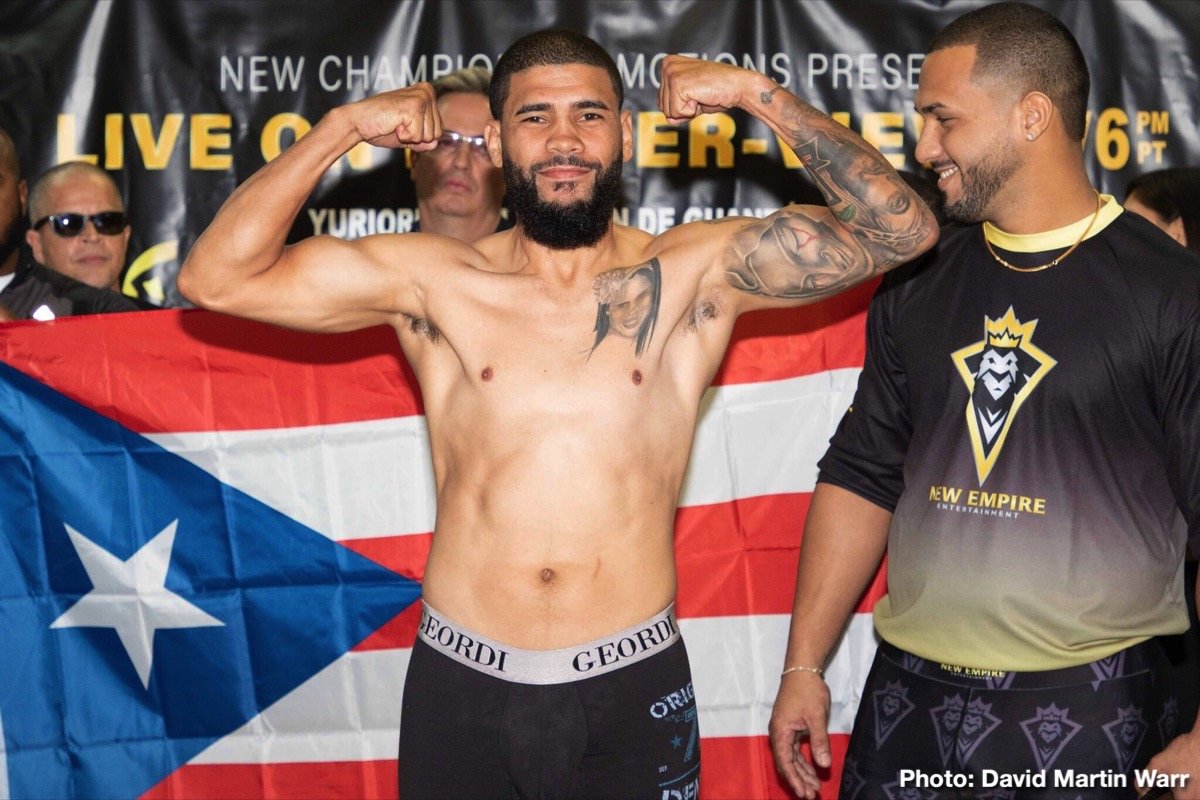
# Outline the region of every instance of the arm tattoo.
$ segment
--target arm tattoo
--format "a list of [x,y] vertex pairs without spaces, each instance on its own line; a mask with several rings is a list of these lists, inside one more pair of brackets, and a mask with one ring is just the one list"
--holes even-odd
[[597,302],[597,315],[594,329],[595,337],[589,356],[610,333],[634,341],[636,355],[640,356],[652,337],[659,310],[661,295],[661,271],[658,259],[654,258],[647,263],[634,267],[609,270],[597,276],[592,288]]
[[843,228],[830,222],[821,214],[811,214],[801,208],[783,209],[742,231],[734,242],[734,253],[726,273],[727,281],[735,288],[746,293],[786,299],[813,299],[836,293],[865,279],[873,273],[873,261],[861,242]]
[[768,105],[772,103],[773,95],[783,87],[777,86],[769,91],[764,91],[760,93],[760,100],[764,105]]
[[833,294],[915,256],[930,233],[930,219],[921,202],[879,153],[848,129],[785,94],[781,122],[790,134],[786,137],[827,202],[833,218],[796,208],[784,208],[739,234],[726,276],[733,287],[750,293],[789,299],[815,298]]

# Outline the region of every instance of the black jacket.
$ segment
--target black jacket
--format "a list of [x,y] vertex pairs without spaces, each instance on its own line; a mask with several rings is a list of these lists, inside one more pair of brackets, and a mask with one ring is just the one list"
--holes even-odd
[[[100,313],[141,310],[145,308],[135,300],[113,291],[95,288],[36,263],[27,248],[23,248],[13,279],[0,293],[0,303],[17,319],[43,319]],[[35,317],[35,311],[46,309]]]

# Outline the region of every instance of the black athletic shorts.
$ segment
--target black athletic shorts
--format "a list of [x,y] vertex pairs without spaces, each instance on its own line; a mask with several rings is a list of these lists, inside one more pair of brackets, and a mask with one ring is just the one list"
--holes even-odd
[[697,800],[699,787],[700,734],[687,654],[671,607],[643,623],[596,641],[553,651],[520,650],[470,632],[426,607],[404,686],[400,742],[400,797],[406,800],[429,798],[652,798],[656,800]]
[[1135,770],[1142,767],[1175,736],[1182,722],[1171,682],[1162,679],[1165,660],[1160,646],[1153,639],[1090,664],[1033,673],[977,670],[925,660],[883,642],[878,650],[860,704],[843,770],[840,797],[844,800],[919,798],[1135,798]]

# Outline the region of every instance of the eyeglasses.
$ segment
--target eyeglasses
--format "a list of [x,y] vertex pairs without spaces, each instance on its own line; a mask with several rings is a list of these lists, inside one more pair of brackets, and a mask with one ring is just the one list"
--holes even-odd
[[128,226],[128,218],[124,212],[116,211],[108,211],[89,215],[74,213],[51,214],[40,219],[33,226],[34,231],[39,229],[48,222],[52,223],[52,229],[59,236],[68,238],[78,236],[83,230],[85,221],[90,220],[98,234],[112,236],[120,233]]
[[489,158],[484,136],[480,135],[473,136],[461,134],[451,130],[446,130],[438,140],[435,152],[446,154],[454,152],[464,145],[469,147],[472,154],[485,158]]

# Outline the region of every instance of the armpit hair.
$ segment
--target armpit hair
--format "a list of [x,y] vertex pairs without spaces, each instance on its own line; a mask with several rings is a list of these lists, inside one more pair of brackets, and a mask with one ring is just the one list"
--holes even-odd
[[441,334],[437,327],[424,318],[406,314],[404,316],[408,322],[410,331],[414,334],[419,337],[428,339],[432,343],[437,343],[441,338]]
[[714,300],[700,300],[695,303],[691,309],[685,324],[685,330],[692,332],[696,331],[704,324],[710,321],[717,319],[720,314],[720,309]]

